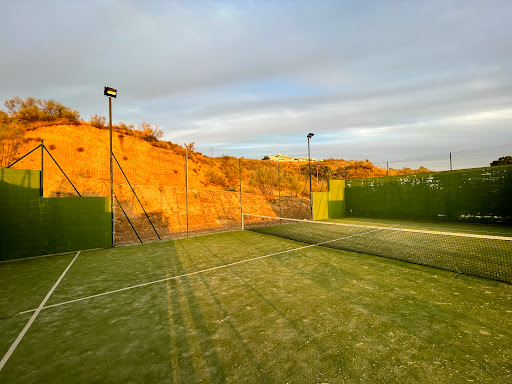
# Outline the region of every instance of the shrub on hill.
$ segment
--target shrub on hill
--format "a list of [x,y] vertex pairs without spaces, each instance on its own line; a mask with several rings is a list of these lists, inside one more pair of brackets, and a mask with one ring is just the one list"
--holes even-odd
[[15,161],[18,150],[28,139],[24,139],[25,128],[16,123],[9,123],[5,113],[0,113],[0,167],[6,167],[14,161]]
[[23,124],[44,121],[66,120],[68,122],[75,123],[79,121],[80,115],[78,111],[73,110],[54,100],[44,100],[36,99],[32,97],[28,97],[24,100],[18,97],[15,97],[4,102],[8,112],[9,118]]
[[223,174],[219,172],[216,168],[212,167],[210,167],[206,172],[206,178],[208,183],[210,184],[214,184],[224,186],[226,186],[226,179]]
[[90,120],[90,124],[95,127],[98,128],[105,128],[106,126],[106,120],[105,116],[102,116],[94,114],[95,115],[91,115]]
[[272,167],[265,166],[255,170],[252,174],[250,180],[250,185],[258,188],[262,194],[268,194],[273,195],[274,191],[278,186],[278,180],[277,169]]
[[503,165],[512,164],[512,156],[504,156],[506,157],[501,157],[497,160],[493,161],[490,165],[491,166]]

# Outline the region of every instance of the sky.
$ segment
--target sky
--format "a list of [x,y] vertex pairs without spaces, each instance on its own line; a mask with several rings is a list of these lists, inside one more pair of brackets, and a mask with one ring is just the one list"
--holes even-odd
[[512,143],[512,36],[510,29],[512,0],[368,1],[362,0],[254,1],[74,0],[0,0],[3,18],[0,27],[0,104],[15,96],[57,100],[81,113],[83,119],[88,120],[92,114],[108,116],[108,103],[102,92],[105,85],[118,89],[118,98],[113,100],[113,121],[136,125],[145,122],[160,126],[164,133],[163,139],[180,144],[194,142],[196,149],[206,155],[256,158],[279,153],[295,157],[307,156],[307,134],[312,131],[311,156],[317,158],[371,159],[375,163]]

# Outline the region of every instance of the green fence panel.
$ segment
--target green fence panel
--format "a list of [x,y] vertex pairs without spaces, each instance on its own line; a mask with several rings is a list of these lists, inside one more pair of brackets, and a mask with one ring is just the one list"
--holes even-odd
[[348,216],[437,221],[492,223],[512,224],[512,165],[454,171],[351,180],[347,180],[345,192],[346,212]]
[[6,260],[41,255],[96,248],[111,247],[111,226],[110,203],[109,197],[84,197],[44,198],[40,197],[40,171],[0,168],[0,260]]

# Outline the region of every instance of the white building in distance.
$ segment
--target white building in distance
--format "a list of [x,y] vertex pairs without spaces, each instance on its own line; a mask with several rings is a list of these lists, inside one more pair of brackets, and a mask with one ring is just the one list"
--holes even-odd
[[[270,161],[274,161],[291,162],[307,162],[308,160],[308,158],[292,158],[288,156],[279,154],[275,155],[272,155],[268,156]],[[316,161],[316,159],[315,158],[311,158],[311,161]]]

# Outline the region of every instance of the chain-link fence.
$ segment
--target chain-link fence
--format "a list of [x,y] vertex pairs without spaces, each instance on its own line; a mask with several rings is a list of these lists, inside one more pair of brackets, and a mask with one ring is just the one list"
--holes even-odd
[[419,172],[435,172],[455,170],[485,167],[490,166],[492,162],[497,161],[501,158],[512,155],[512,144],[502,145],[461,151],[449,152],[441,154],[400,160],[388,161],[374,163],[374,165],[386,171],[387,175],[394,175],[401,171],[413,170]]
[[[245,214],[303,219],[311,219],[310,193],[318,191],[327,191],[327,179],[348,179],[426,171],[439,171],[489,165],[493,161],[512,153],[512,145],[496,147],[376,164],[365,162],[352,162],[336,168],[322,161],[311,163],[311,179],[309,163],[262,161],[225,156],[214,158],[180,148],[173,151],[167,150],[116,135],[114,142],[113,173],[113,184],[116,244],[143,242],[238,229],[242,226],[241,211]],[[17,168],[43,170],[42,187],[44,197],[87,196],[110,196],[110,156],[106,140],[98,138],[97,142],[83,142],[70,146],[68,141],[53,139],[41,143],[35,140],[28,141],[19,149],[17,158],[31,151],[30,155],[22,158],[12,167]]]
[[[298,218],[310,218],[309,168],[302,164],[267,162],[225,156],[217,158],[210,158],[194,152],[178,153],[149,146],[137,151],[119,139],[114,145],[113,168],[113,187],[115,219],[115,244],[143,242],[237,229],[241,228],[241,212],[271,216]],[[43,170],[42,189],[44,197],[93,196],[110,196],[110,162],[108,146],[84,143],[71,147],[68,142],[52,139],[38,144],[33,141],[27,142],[18,153],[31,153],[17,161],[12,168]],[[327,178],[317,177],[313,166],[311,184],[313,191],[327,190]]]

